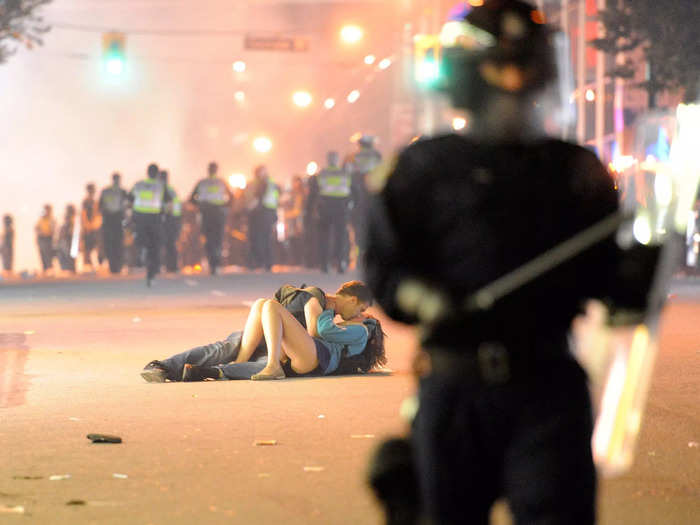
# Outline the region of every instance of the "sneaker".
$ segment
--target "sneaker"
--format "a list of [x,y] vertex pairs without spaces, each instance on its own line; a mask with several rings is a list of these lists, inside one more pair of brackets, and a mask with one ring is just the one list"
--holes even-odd
[[182,382],[188,382],[203,381],[207,379],[219,379],[221,376],[220,369],[214,367],[191,365],[193,364],[185,364],[183,369]]
[[155,383],[162,383],[166,381],[167,375],[167,371],[163,364],[155,359],[147,364],[141,372],[141,376],[148,382]]

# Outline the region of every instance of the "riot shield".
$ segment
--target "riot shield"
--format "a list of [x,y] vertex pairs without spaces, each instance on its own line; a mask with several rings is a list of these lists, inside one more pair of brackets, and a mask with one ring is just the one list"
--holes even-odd
[[630,323],[613,319],[606,323],[606,313],[594,309],[587,322],[592,325],[579,332],[578,351],[579,357],[591,376],[594,396],[598,409],[592,443],[594,458],[599,469],[603,475],[611,476],[623,473],[631,467],[658,348],[659,321],[673,275],[679,266],[688,215],[695,201],[700,173],[700,155],[694,142],[700,131],[700,105],[680,105],[677,110],[674,134],[669,137],[670,152],[666,159],[657,159],[643,142],[639,142],[635,165],[636,179],[648,180],[647,191],[639,194],[631,211],[631,219],[620,230],[619,240],[629,251],[640,245],[658,249],[659,253],[649,288],[646,310],[640,318]]

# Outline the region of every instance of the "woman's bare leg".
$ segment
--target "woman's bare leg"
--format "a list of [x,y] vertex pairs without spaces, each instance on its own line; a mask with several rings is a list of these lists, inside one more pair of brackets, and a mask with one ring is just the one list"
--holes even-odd
[[299,373],[306,373],[315,369],[318,365],[315,343],[301,324],[280,304],[273,300],[267,300],[263,306],[262,311],[262,326],[268,350],[268,364],[260,373],[260,375],[278,375],[282,369],[280,363],[283,353],[291,359],[292,369]]
[[239,363],[248,361],[259,344],[262,340],[263,335],[262,320],[262,309],[267,299],[257,299],[251,307],[244,329],[239,352],[235,362]]

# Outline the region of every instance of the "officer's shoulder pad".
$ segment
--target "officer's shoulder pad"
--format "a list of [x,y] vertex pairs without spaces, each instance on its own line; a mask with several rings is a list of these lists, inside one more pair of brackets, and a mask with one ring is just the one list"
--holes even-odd
[[386,185],[396,166],[398,159],[398,155],[394,155],[384,160],[373,169],[368,175],[365,182],[368,190],[372,193],[380,193]]

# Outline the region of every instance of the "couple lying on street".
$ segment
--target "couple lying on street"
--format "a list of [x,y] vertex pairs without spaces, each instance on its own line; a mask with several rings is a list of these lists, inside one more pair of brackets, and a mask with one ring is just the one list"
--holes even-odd
[[[201,381],[207,379],[247,379],[256,380],[283,379],[287,377],[364,373],[386,362],[382,329],[378,320],[362,313],[371,305],[371,295],[365,284],[359,281],[350,281],[342,285],[334,295],[326,294],[317,287],[295,287],[285,284],[276,293],[274,299],[257,299],[252,306],[243,331],[233,332],[224,340],[191,349],[163,360],[152,360],[140,373],[147,382],[183,381]],[[344,321],[337,323],[333,320],[338,314]]]

